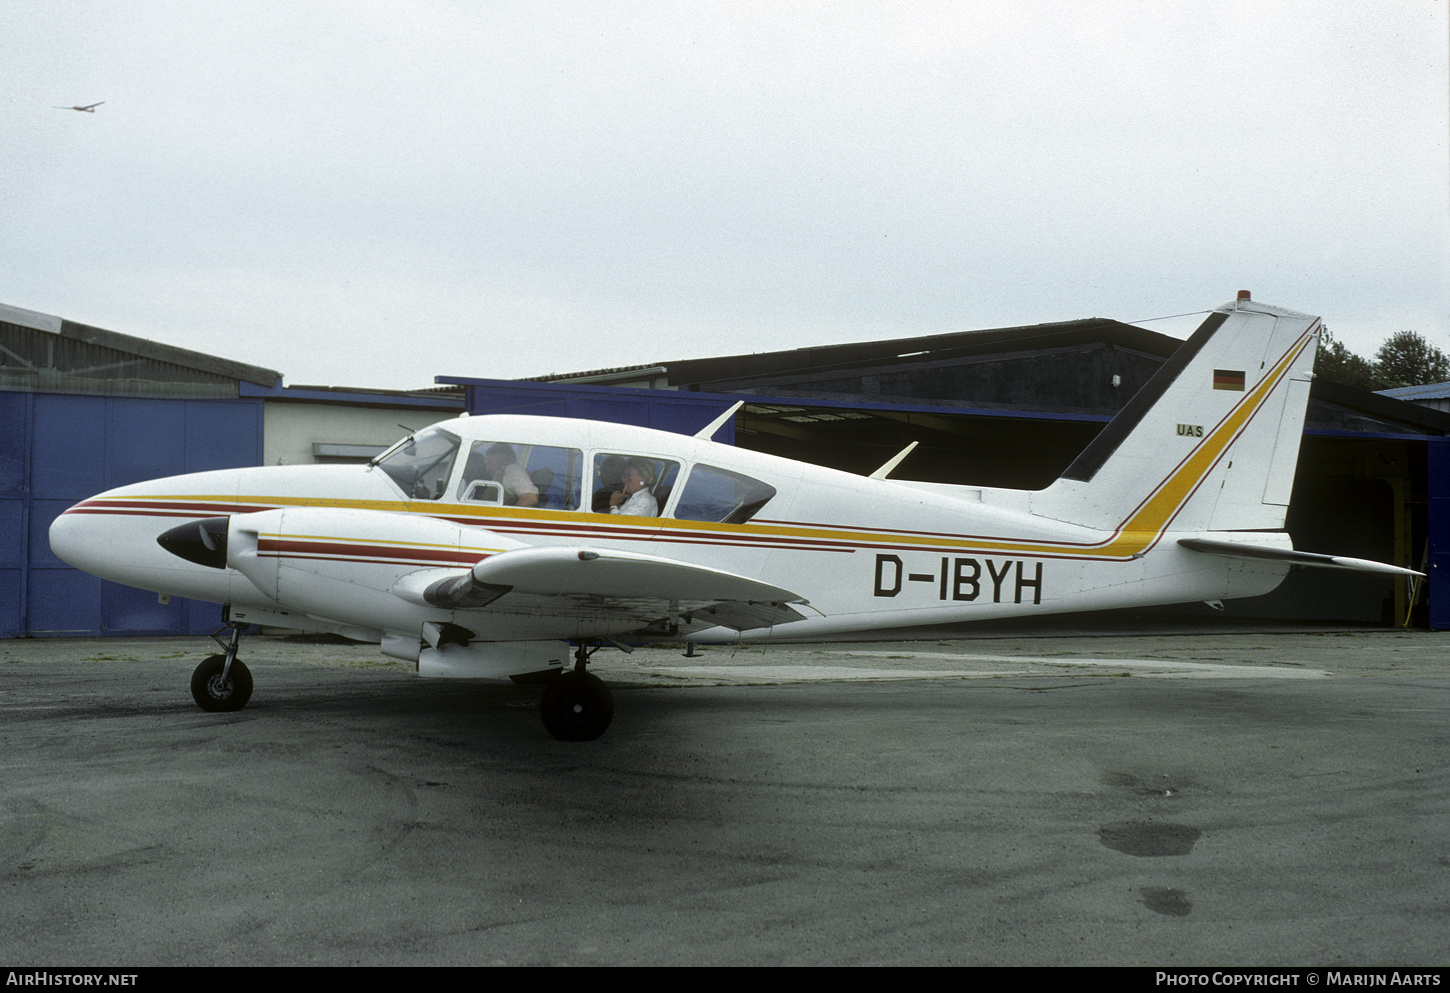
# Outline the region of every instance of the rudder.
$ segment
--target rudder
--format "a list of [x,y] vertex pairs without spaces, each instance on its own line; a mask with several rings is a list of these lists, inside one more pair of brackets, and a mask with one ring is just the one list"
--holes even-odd
[[1107,530],[1130,531],[1278,530],[1283,527],[1299,449],[1320,322],[1319,318],[1253,302],[1245,295],[1216,309],[1052,485],[1032,495],[1031,511],[1042,516]]

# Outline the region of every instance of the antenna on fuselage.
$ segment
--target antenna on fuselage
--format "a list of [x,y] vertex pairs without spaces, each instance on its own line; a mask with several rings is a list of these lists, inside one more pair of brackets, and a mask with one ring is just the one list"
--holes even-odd
[[415,436],[416,430],[406,425],[399,423],[396,425],[409,433],[406,436],[388,447],[368,462],[370,468],[378,465],[382,460],[407,443]]
[[895,456],[871,474],[868,478],[879,479],[885,479],[920,443],[914,440]]
[[746,401],[738,401],[727,410],[705,427],[696,433],[694,437],[702,439],[709,440],[715,432],[733,417]]

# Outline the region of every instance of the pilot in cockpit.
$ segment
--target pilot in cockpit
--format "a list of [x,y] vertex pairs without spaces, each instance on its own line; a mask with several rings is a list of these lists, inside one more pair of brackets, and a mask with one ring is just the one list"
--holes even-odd
[[488,478],[502,484],[505,492],[505,504],[517,506],[536,506],[539,502],[539,490],[530,477],[517,463],[517,457],[512,447],[508,443],[499,442],[490,446],[485,453],[485,465]]

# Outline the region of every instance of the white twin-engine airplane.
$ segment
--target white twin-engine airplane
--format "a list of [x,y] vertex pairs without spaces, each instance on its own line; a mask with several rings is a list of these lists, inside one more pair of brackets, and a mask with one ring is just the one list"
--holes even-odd
[[50,527],[51,546],[64,561],[98,576],[134,587],[228,604],[225,653],[204,660],[192,677],[194,699],[206,710],[239,710],[251,695],[251,676],[236,656],[240,630],[252,623],[326,632],[381,644],[382,653],[416,662],[419,675],[544,681],[543,723],[558,739],[587,740],[602,735],[614,713],[609,690],[585,666],[599,646],[665,640],[701,643],[832,640],[888,630],[909,639],[913,628],[976,620],[1259,595],[1274,589],[1294,564],[1420,575],[1391,565],[1295,551],[1283,529],[1307,404],[1319,319],[1241,299],[1217,309],[1053,484],[1035,492],[885,479],[896,459],[867,478],[708,441],[734,409],[693,437],[617,424],[551,417],[501,415],[457,418],[412,434],[367,466],[285,466],[202,472],[117,488],[72,506]]

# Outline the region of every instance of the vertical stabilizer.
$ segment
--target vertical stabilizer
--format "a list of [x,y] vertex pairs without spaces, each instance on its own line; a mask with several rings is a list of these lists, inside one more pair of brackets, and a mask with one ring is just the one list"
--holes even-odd
[[1318,318],[1253,302],[1242,292],[1239,299],[1216,309],[1053,484],[1031,496],[1034,514],[1103,529],[1137,532],[1282,529],[1293,483],[1320,323]]

